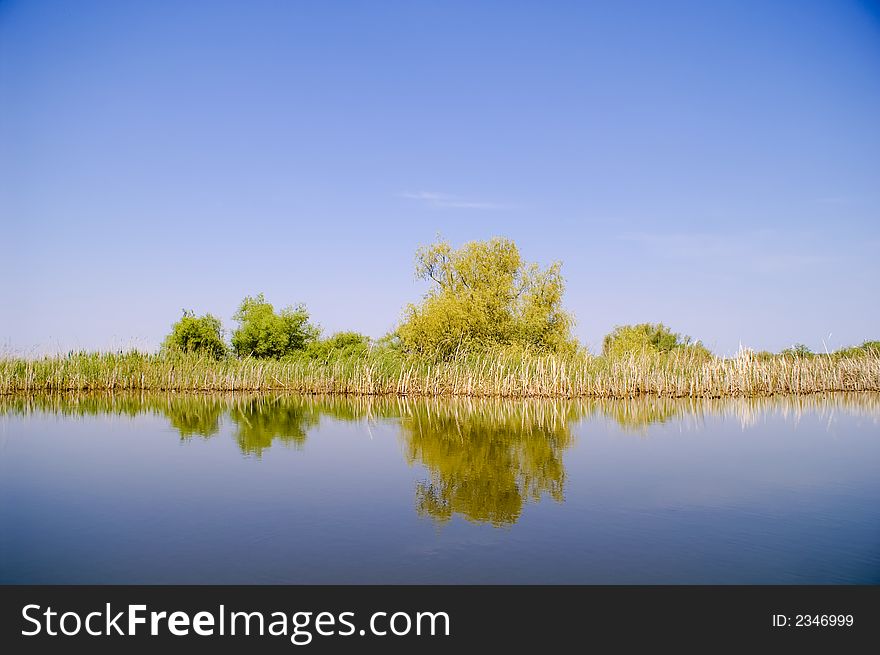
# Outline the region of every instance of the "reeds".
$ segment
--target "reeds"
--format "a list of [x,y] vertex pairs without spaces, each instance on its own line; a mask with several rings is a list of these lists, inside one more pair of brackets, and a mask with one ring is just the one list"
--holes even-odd
[[219,433],[222,416],[253,428],[254,422],[249,417],[259,414],[267,416],[258,422],[276,426],[279,432],[289,431],[291,417],[297,417],[303,428],[316,424],[320,418],[327,417],[338,421],[374,423],[403,420],[417,426],[474,424],[511,433],[558,433],[579,422],[605,418],[626,431],[640,432],[654,424],[676,422],[682,426],[699,426],[707,417],[731,418],[745,429],[772,415],[796,422],[810,413],[830,420],[837,414],[858,416],[874,422],[880,421],[880,392],[840,392],[799,395],[711,398],[675,398],[642,395],[634,398],[527,398],[509,399],[494,397],[414,397],[387,395],[302,395],[283,392],[212,392],[208,393],[135,391],[100,392],[21,393],[0,395],[0,417],[14,417],[35,414],[51,414],[70,417],[112,416],[133,418],[142,415],[166,417],[184,440],[194,435],[209,437]]
[[277,361],[248,358],[213,359],[196,355],[163,355],[138,353],[83,353],[39,359],[0,358],[0,394],[83,391],[280,391],[308,394],[354,394],[361,395],[596,398],[623,398],[646,394],[667,397],[759,396],[840,391],[880,391],[880,354],[870,353],[849,357],[818,356],[778,356],[759,358],[745,352],[734,358],[702,358],[685,350],[666,354],[633,354],[612,359],[584,354],[550,355],[500,349],[480,354],[466,354],[449,361],[431,361],[383,351],[327,362],[299,359]]

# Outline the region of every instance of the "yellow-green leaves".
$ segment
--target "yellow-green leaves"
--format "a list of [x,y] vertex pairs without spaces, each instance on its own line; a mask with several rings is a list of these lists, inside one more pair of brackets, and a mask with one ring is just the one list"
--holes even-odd
[[673,332],[666,326],[661,323],[654,324],[642,323],[643,324],[617,326],[612,332],[605,336],[603,343],[603,356],[618,356],[633,353],[666,353],[675,349],[689,346],[706,350],[699,342],[691,345],[691,338]]
[[320,329],[309,322],[309,314],[303,305],[288,307],[276,313],[273,306],[265,300],[262,293],[255,297],[246,297],[242,302],[234,318],[240,325],[232,334],[232,345],[236,355],[263,358],[279,358],[302,350],[319,336]]
[[433,284],[420,305],[408,305],[397,333],[405,350],[438,358],[446,358],[463,351],[479,351],[498,345],[519,345],[543,351],[573,351],[577,346],[571,335],[573,319],[561,306],[564,287],[560,264],[556,263],[544,270],[533,264],[524,264],[516,245],[508,239],[494,238],[488,241],[469,242],[455,251],[445,240],[420,248],[416,256],[416,274]]
[[219,358],[226,354],[226,345],[223,339],[222,327],[219,319],[208,313],[198,318],[192,311],[184,310],[183,315],[177,322],[173,324],[171,333],[167,336],[163,344],[165,350],[176,350],[185,352],[205,354],[212,357]]

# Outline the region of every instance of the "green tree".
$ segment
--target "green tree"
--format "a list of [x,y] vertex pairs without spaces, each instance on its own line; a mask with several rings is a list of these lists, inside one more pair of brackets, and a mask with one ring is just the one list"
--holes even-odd
[[232,336],[232,346],[237,355],[264,358],[278,358],[304,350],[308,344],[316,340],[321,329],[309,322],[309,314],[303,305],[285,308],[279,312],[260,294],[255,297],[245,297],[233,318],[240,324]]
[[407,306],[397,333],[403,350],[443,358],[449,357],[459,350],[482,350],[492,346],[516,344],[546,351],[574,350],[578,346],[570,333],[574,318],[561,307],[564,287],[560,263],[554,263],[542,271],[537,265],[524,263],[515,244],[506,238],[494,238],[488,241],[469,242],[455,251],[445,240],[419,249],[416,256],[416,273],[419,278],[430,281],[432,285],[420,304]]
[[198,317],[192,311],[184,310],[183,315],[180,320],[173,324],[171,333],[167,336],[162,347],[167,351],[177,351],[201,353],[218,358],[222,357],[228,352],[223,337],[221,322],[217,318],[210,314]]
[[667,353],[675,349],[687,348],[700,357],[711,356],[708,350],[699,342],[692,342],[691,337],[672,332],[670,328],[661,323],[654,324],[644,323],[633,325],[623,325],[615,327],[613,331],[604,337],[602,351],[605,356],[619,356],[634,352]]

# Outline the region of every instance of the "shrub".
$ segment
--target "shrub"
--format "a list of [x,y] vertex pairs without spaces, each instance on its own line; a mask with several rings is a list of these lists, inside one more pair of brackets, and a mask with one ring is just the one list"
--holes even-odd
[[677,347],[679,349],[690,357],[695,361],[700,362],[708,361],[714,358],[714,354],[699,341],[696,342],[684,344]]
[[308,344],[317,340],[321,329],[309,322],[309,314],[303,305],[285,308],[279,313],[275,311],[273,306],[265,300],[263,293],[255,297],[245,297],[233,318],[240,324],[232,336],[232,345],[237,355],[264,358],[279,358],[304,350]]
[[880,340],[875,340],[871,341],[865,341],[859,348],[866,354],[880,355]]
[[866,341],[858,346],[852,346],[841,348],[834,352],[833,355],[838,358],[845,357],[860,357],[868,355],[880,355],[880,341]]
[[368,337],[356,332],[349,331],[347,332],[339,332],[328,338],[314,341],[307,345],[306,352],[309,358],[325,362],[336,359],[343,359],[366,354],[369,350],[370,343]]
[[795,343],[789,348],[783,349],[780,354],[787,357],[810,357],[814,354],[810,348],[804,344],[800,343]]
[[402,350],[439,358],[447,358],[459,351],[482,351],[497,345],[524,345],[543,351],[556,352],[574,350],[578,346],[570,333],[574,319],[561,308],[564,285],[559,262],[542,271],[537,265],[523,263],[516,244],[504,238],[494,238],[488,241],[467,243],[456,251],[443,240],[418,250],[416,258],[416,273],[419,278],[430,281],[433,285],[419,305],[408,305],[397,331]]
[[661,323],[654,324],[643,323],[641,324],[616,326],[613,331],[604,337],[602,351],[604,356],[618,356],[634,352],[643,352],[666,353],[678,348],[688,347],[702,354],[712,355],[700,342],[692,342],[690,337],[675,333],[669,328]]
[[217,358],[225,356],[228,348],[224,342],[221,321],[209,313],[197,318],[192,311],[184,310],[182,318],[172,325],[172,330],[163,343],[163,349],[167,351],[180,351],[205,354]]

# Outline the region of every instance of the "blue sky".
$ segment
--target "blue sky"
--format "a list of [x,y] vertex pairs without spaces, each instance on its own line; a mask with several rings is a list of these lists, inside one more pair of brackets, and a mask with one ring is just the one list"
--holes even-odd
[[228,325],[242,296],[262,291],[277,305],[304,302],[325,330],[354,329],[379,337],[394,326],[405,303],[418,300],[425,287],[413,278],[413,252],[440,233],[455,244],[502,234],[515,240],[528,261],[562,261],[578,336],[594,349],[616,323],[662,321],[725,354],[742,344],[776,350],[797,341],[821,350],[880,336],[880,8],[868,2],[284,2],[6,2],[0,3],[0,217],[3,245],[0,263],[0,350],[27,353],[73,348],[156,347],[183,307],[216,314]]

